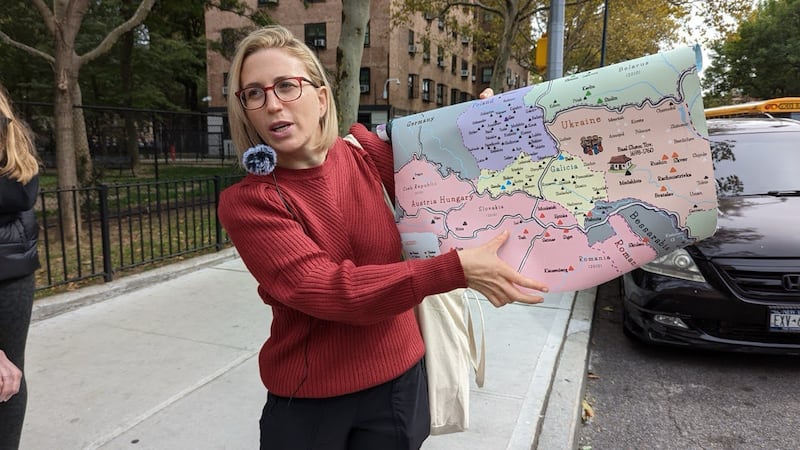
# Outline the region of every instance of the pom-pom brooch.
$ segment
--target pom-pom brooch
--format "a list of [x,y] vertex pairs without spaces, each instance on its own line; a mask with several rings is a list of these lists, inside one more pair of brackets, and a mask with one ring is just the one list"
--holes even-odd
[[271,173],[276,166],[277,158],[277,154],[273,148],[265,144],[258,144],[248,149],[243,155],[243,164],[247,172],[256,175],[267,175]]

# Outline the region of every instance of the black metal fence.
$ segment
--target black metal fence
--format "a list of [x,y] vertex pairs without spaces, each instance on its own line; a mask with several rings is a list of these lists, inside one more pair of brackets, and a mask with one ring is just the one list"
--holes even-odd
[[[230,142],[226,113],[222,112],[208,113],[167,111],[105,106],[82,105],[73,107],[83,115],[89,150],[95,169],[122,169],[131,168],[134,156],[144,161],[161,159],[165,162],[177,160],[220,161],[235,159],[235,153]],[[38,152],[46,169],[56,168],[55,136],[52,104],[48,103],[22,101],[17,104],[21,114],[33,131]]]
[[231,242],[218,220],[216,213],[220,192],[226,187],[238,180],[239,176],[216,176],[204,178],[105,185],[65,190],[42,190],[36,207],[40,224],[39,248],[42,267],[37,273],[37,287],[39,291],[95,281],[109,281],[122,272],[191,254],[220,250]]

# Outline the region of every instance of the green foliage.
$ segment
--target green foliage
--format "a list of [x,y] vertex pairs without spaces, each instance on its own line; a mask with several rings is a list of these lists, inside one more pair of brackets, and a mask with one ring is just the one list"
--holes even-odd
[[712,65],[704,76],[709,98],[713,100],[730,99],[735,96],[763,99],[787,96],[800,96],[800,0],[768,0],[760,6],[754,15],[741,23],[736,33],[730,35],[716,44],[713,48],[717,54]]
[[[687,10],[682,6],[659,0],[645,0],[634,2],[608,1],[608,19],[606,35],[606,51],[604,63],[607,65],[655,53],[664,48],[670,48],[676,44],[678,37],[675,31],[679,26],[679,21],[687,15]],[[574,73],[589,70],[600,66],[601,58],[604,8],[604,0],[589,0],[581,2],[575,2],[566,8],[565,16],[564,73]]]
[[[6,87],[15,103],[22,108],[22,101],[52,102],[53,90],[53,74],[52,69],[44,59],[32,56],[23,50],[11,46],[0,40],[0,82]],[[6,2],[0,10],[0,30],[24,44],[52,55],[52,40],[45,39],[49,34],[37,12],[25,2]]]
[[[115,44],[111,51],[81,68],[81,85],[84,104],[104,105],[173,110],[200,110],[199,100],[206,95],[204,11],[207,3],[202,0],[180,0],[182,1],[157,2],[144,24],[131,32],[134,43],[133,51],[128,57],[123,53],[124,37]],[[22,50],[0,42],[0,80],[9,90],[15,101],[53,102],[53,70],[44,59],[34,57]],[[139,2],[114,0],[91,3],[76,39],[76,53],[80,55],[96,47],[110,31],[131,15]],[[9,2],[8,7],[0,8],[0,24],[2,31],[16,41],[52,55],[52,39],[36,10],[23,2]],[[132,86],[125,88],[120,87],[121,68],[126,57],[130,59]]]
[[[144,24],[131,32],[133,47],[129,55],[125,50],[126,37],[117,42],[112,50],[83,68],[81,74],[81,83],[85,104],[94,104],[177,111],[199,111],[202,105],[200,99],[206,95],[204,8],[206,2],[198,0],[157,2]],[[112,18],[106,18],[107,14],[115,15],[113,9],[106,9],[111,2],[99,2],[105,8],[93,7],[84,22],[80,40],[92,40],[103,37],[113,25]],[[129,67],[130,87],[120,86],[120,77],[123,67]]]

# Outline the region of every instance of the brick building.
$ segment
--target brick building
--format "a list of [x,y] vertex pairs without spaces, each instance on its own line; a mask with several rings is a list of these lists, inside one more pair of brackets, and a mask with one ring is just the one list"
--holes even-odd
[[[469,37],[454,32],[436,18],[418,14],[409,20],[409,25],[392,28],[390,24],[390,9],[396,0],[371,0],[370,9],[371,13],[360,72],[360,96],[358,121],[372,127],[393,117],[406,115],[474,99],[491,81],[492,63],[479,64],[474,56],[475,48]],[[336,50],[341,30],[341,2],[320,0],[248,0],[252,8],[264,8],[274,21],[286,27],[317,51],[321,62],[332,74],[336,63]],[[231,53],[243,30],[253,27],[253,23],[244,18],[214,9],[206,11],[206,36],[209,40],[221,42]],[[209,50],[207,54],[207,75],[210,100],[209,111],[226,111],[227,75],[230,61],[217,52]],[[527,72],[513,62],[506,72],[507,90],[527,85]],[[464,16],[459,20],[478,20],[477,16]],[[223,127],[220,122],[209,127]]]

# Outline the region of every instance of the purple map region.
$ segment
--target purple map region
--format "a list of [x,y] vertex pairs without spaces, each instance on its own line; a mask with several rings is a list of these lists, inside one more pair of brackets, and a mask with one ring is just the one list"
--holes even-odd
[[531,89],[517,89],[485,100],[465,110],[457,119],[457,125],[461,133],[464,146],[469,150],[475,159],[479,168],[498,171],[503,169],[522,152],[527,153],[534,162],[557,154],[557,144],[547,132],[544,123],[544,111],[536,105],[526,105],[523,98]]

